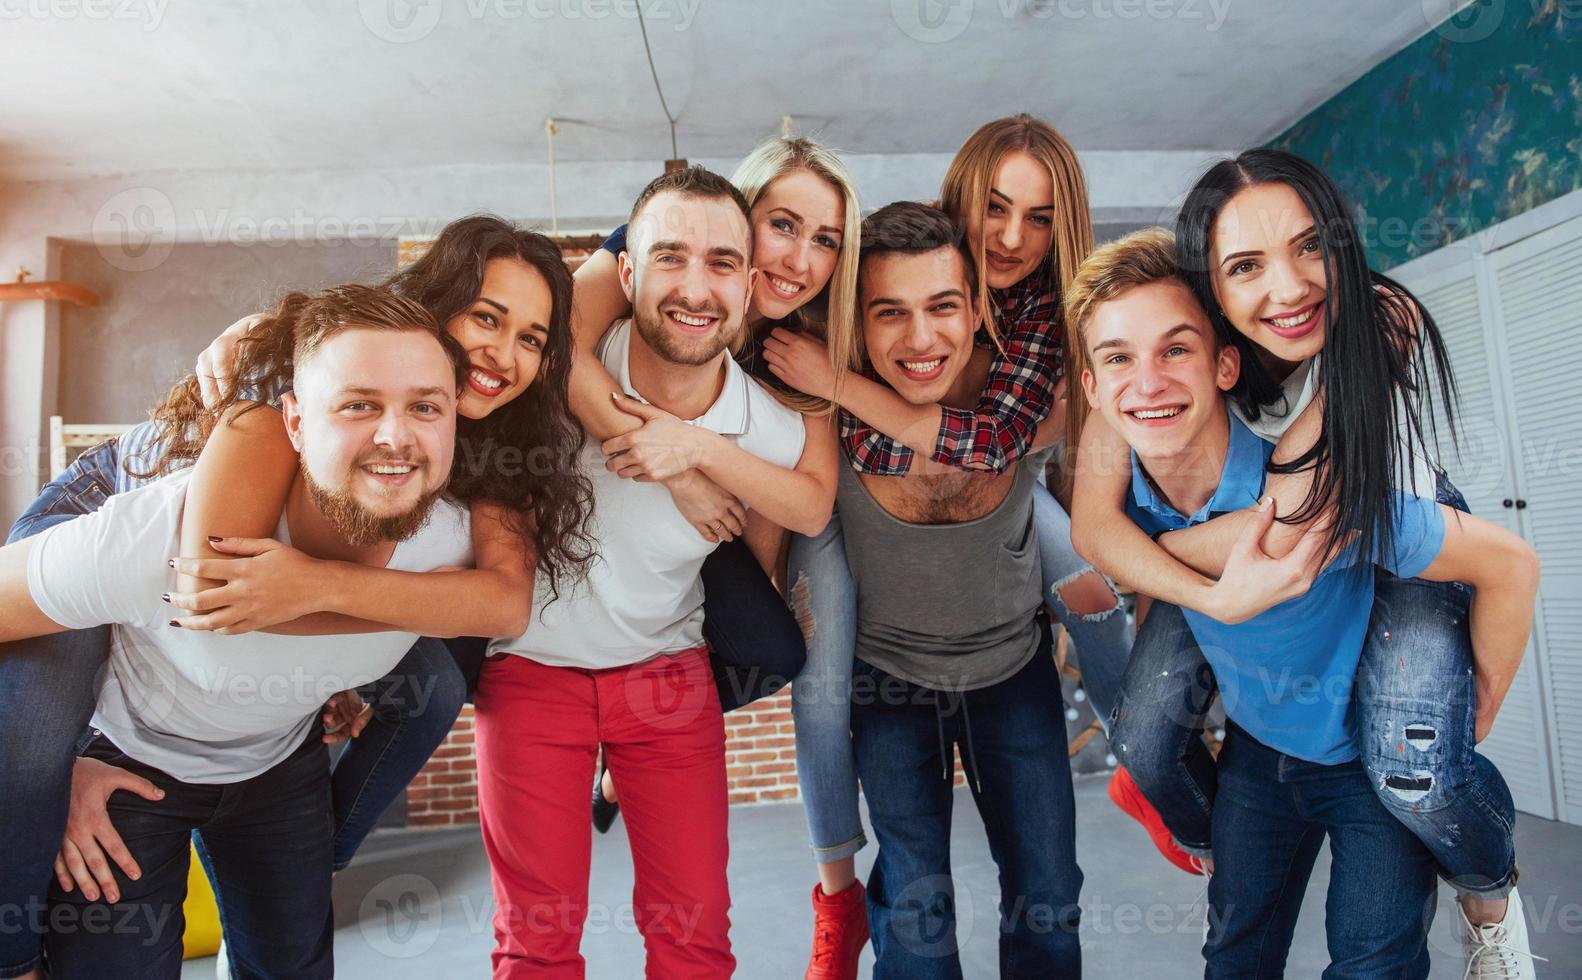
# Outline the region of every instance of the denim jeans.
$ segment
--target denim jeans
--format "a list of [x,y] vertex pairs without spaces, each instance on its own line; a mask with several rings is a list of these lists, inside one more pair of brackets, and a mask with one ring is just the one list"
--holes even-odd
[[[792,605],[807,637],[806,666],[795,679],[793,697],[798,776],[815,857],[821,863],[849,857],[867,843],[858,810],[858,790],[850,743],[849,693],[856,635],[857,599],[845,554],[838,507],[824,531],[814,538],[792,536],[788,565]],[[1093,568],[1073,550],[1069,517],[1043,486],[1033,490],[1035,528],[1038,536],[1044,593],[1049,607],[1066,629],[1082,668],[1084,683],[1099,718],[1107,723],[1130,652],[1131,636],[1118,599],[1112,611],[1084,615],[1067,610],[1056,591]]]
[[1079,899],[1083,878],[1075,857],[1075,814],[1059,679],[1046,631],[1038,652],[1015,676],[989,687],[964,693],[938,692],[907,683],[859,660],[852,695],[852,726],[858,766],[879,846],[867,891],[877,979],[961,978],[950,854],[952,803],[951,746],[958,746],[999,874],[999,968],[1003,978],[1056,978],[1081,976]]
[[1313,863],[1327,835],[1332,859],[1325,909],[1325,928],[1331,964],[1323,973],[1325,980],[1426,977],[1430,966],[1426,938],[1434,912],[1434,860],[1422,844],[1383,807],[1359,761],[1325,767],[1281,754],[1231,724],[1220,757],[1219,800],[1214,812],[1215,872],[1208,884],[1210,930],[1204,948],[1207,978],[1281,977]]
[[[1352,692],[1361,761],[1382,804],[1434,854],[1443,876],[1458,892],[1493,898],[1505,896],[1514,883],[1514,806],[1507,786],[1495,765],[1474,750],[1475,707],[1468,611],[1471,591],[1464,585],[1397,578],[1381,570],[1377,572],[1373,611]],[[1209,849],[1216,787],[1215,765],[1199,736],[1214,689],[1214,680],[1179,609],[1156,601],[1140,629],[1112,723],[1112,747],[1182,848],[1201,855]],[[1465,512],[1462,495],[1441,475],[1435,498]]]
[[804,669],[807,651],[802,632],[785,601],[744,543],[739,540],[720,545],[705,560],[700,571],[704,590],[704,637],[710,649],[710,664],[723,710],[730,711],[778,692]]
[[114,976],[179,978],[182,967],[183,901],[186,896],[191,837],[196,831],[208,858],[234,976],[265,978],[327,978],[333,976],[331,882],[332,824],[327,756],[318,726],[292,755],[260,775],[238,783],[214,785],[185,783],[125,755],[101,735],[90,744],[86,754],[145,777],[164,791],[164,798],[151,802],[129,793],[116,793],[108,803],[109,817],[144,873],[136,882],[114,869],[120,902],[86,902],[79,888],[67,893],[54,884],[50,892],[50,929],[44,941],[52,979],[68,980]]

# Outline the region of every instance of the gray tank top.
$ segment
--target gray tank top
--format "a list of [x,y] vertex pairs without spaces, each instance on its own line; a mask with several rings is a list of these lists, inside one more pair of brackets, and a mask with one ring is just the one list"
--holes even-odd
[[841,465],[837,498],[845,549],[857,592],[857,656],[890,674],[917,685],[936,690],[966,691],[987,687],[1011,677],[1027,663],[1040,644],[1040,630],[1035,615],[1042,602],[1040,559],[1033,519],[1032,490],[1048,454],[1043,451],[1019,463],[1012,488],[996,509],[978,519],[956,524],[914,524],[891,515],[874,498],[849,465]]

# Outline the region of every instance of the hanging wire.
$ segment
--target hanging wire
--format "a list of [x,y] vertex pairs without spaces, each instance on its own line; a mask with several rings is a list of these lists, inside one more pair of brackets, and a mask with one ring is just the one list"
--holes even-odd
[[672,148],[672,159],[679,159],[675,131],[676,121],[670,112],[658,77],[653,58],[646,29],[641,0],[637,0],[635,4],[646,55],[655,87],[659,97],[663,111],[669,123]]

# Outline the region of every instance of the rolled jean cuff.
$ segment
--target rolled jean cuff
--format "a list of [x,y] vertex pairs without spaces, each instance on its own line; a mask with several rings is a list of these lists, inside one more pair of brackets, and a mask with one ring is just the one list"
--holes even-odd
[[0,980],[9,980],[26,975],[40,966],[41,960],[39,956],[34,956],[32,960],[16,965],[5,966],[0,964]]
[[1200,846],[1187,844],[1172,836],[1173,841],[1177,847],[1190,856],[1206,861],[1212,858],[1212,849],[1210,845],[1204,845]]
[[859,831],[856,836],[842,843],[829,847],[813,847],[814,856],[816,861],[821,864],[830,863],[852,857],[868,843],[865,832]]
[[1514,868],[1501,879],[1488,885],[1474,885],[1453,878],[1440,871],[1440,876],[1457,894],[1458,898],[1468,896],[1482,900],[1493,900],[1505,898],[1516,887],[1520,872]]

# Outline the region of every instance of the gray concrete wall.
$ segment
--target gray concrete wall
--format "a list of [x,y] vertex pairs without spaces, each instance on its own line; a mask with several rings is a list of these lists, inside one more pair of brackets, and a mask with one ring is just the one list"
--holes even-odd
[[295,242],[280,244],[177,244],[157,267],[133,272],[113,266],[93,244],[67,244],[61,250],[62,277],[98,291],[103,303],[94,309],[65,306],[60,312],[59,412],[68,423],[137,422],[172,383],[191,370],[196,356],[218,332],[239,317],[268,307],[280,294],[291,289],[312,290],[348,281],[376,281],[395,267],[395,244],[379,241],[329,243]]

